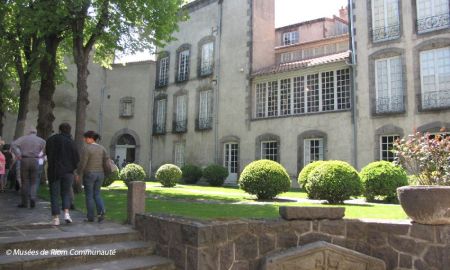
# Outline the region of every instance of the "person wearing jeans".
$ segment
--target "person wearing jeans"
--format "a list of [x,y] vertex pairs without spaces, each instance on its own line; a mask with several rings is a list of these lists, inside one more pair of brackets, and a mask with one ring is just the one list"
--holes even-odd
[[103,201],[101,197],[101,188],[104,178],[104,165],[108,160],[108,156],[104,147],[98,144],[97,141],[101,137],[95,131],[88,131],[84,133],[84,139],[85,143],[81,157],[81,160],[77,169],[78,175],[83,175],[83,183],[85,194],[87,213],[87,222],[93,222],[95,217],[94,208],[96,208],[98,218],[98,222],[103,222],[105,214],[105,209]]

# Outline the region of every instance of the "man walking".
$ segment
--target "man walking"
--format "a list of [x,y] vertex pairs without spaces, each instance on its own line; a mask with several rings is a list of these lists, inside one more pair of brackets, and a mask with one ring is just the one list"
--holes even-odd
[[59,225],[60,223],[59,217],[60,213],[59,198],[61,195],[62,203],[62,208],[64,211],[64,218],[67,224],[72,222],[69,212],[69,210],[71,203],[71,189],[74,179],[74,172],[77,167],[79,160],[79,154],[75,144],[71,136],[71,126],[67,123],[62,123],[59,127],[59,134],[52,135],[47,141],[46,152],[47,156],[48,168],[47,173],[50,189],[52,220],[53,225]]
[[26,207],[34,208],[36,199],[36,182],[38,170],[38,159],[41,152],[45,150],[46,141],[36,135],[37,131],[33,126],[28,129],[28,135],[23,136],[14,141],[11,146],[15,155],[20,163],[21,185],[21,195],[22,199],[21,204],[18,205],[19,208],[28,208]]

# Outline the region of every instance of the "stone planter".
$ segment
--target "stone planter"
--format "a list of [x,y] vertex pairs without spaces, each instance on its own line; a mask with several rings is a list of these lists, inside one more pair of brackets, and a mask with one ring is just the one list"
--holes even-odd
[[432,225],[443,224],[450,224],[450,187],[444,186],[405,186],[403,187],[397,188],[397,192],[400,203],[407,215],[414,221],[421,224],[428,224]]

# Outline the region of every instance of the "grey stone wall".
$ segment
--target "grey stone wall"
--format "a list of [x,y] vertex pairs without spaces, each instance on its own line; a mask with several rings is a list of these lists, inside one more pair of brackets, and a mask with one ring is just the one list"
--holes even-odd
[[188,270],[207,269],[215,270],[260,269],[266,256],[294,247],[298,247],[318,241],[324,241],[380,259],[384,261],[387,269],[404,270],[408,269],[421,270],[438,270],[449,269],[450,261],[450,226],[430,226],[400,222],[350,220],[352,219],[311,221],[305,220],[288,221],[280,220],[199,221],[169,216],[144,214],[136,216],[136,227],[142,234],[146,241],[156,242],[156,252],[160,255],[173,259],[178,269]]

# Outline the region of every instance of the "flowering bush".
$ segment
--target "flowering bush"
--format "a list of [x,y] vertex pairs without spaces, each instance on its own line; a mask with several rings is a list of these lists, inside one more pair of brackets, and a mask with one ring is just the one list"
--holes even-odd
[[403,139],[395,142],[393,150],[397,157],[396,162],[410,172],[414,174],[418,184],[423,185],[450,185],[450,136],[435,135],[434,137],[429,134],[422,134],[418,132],[413,135],[409,135],[408,139]]
[[165,187],[174,187],[181,178],[182,177],[182,173],[181,169],[177,166],[173,164],[164,164],[159,168],[155,174],[156,179]]

